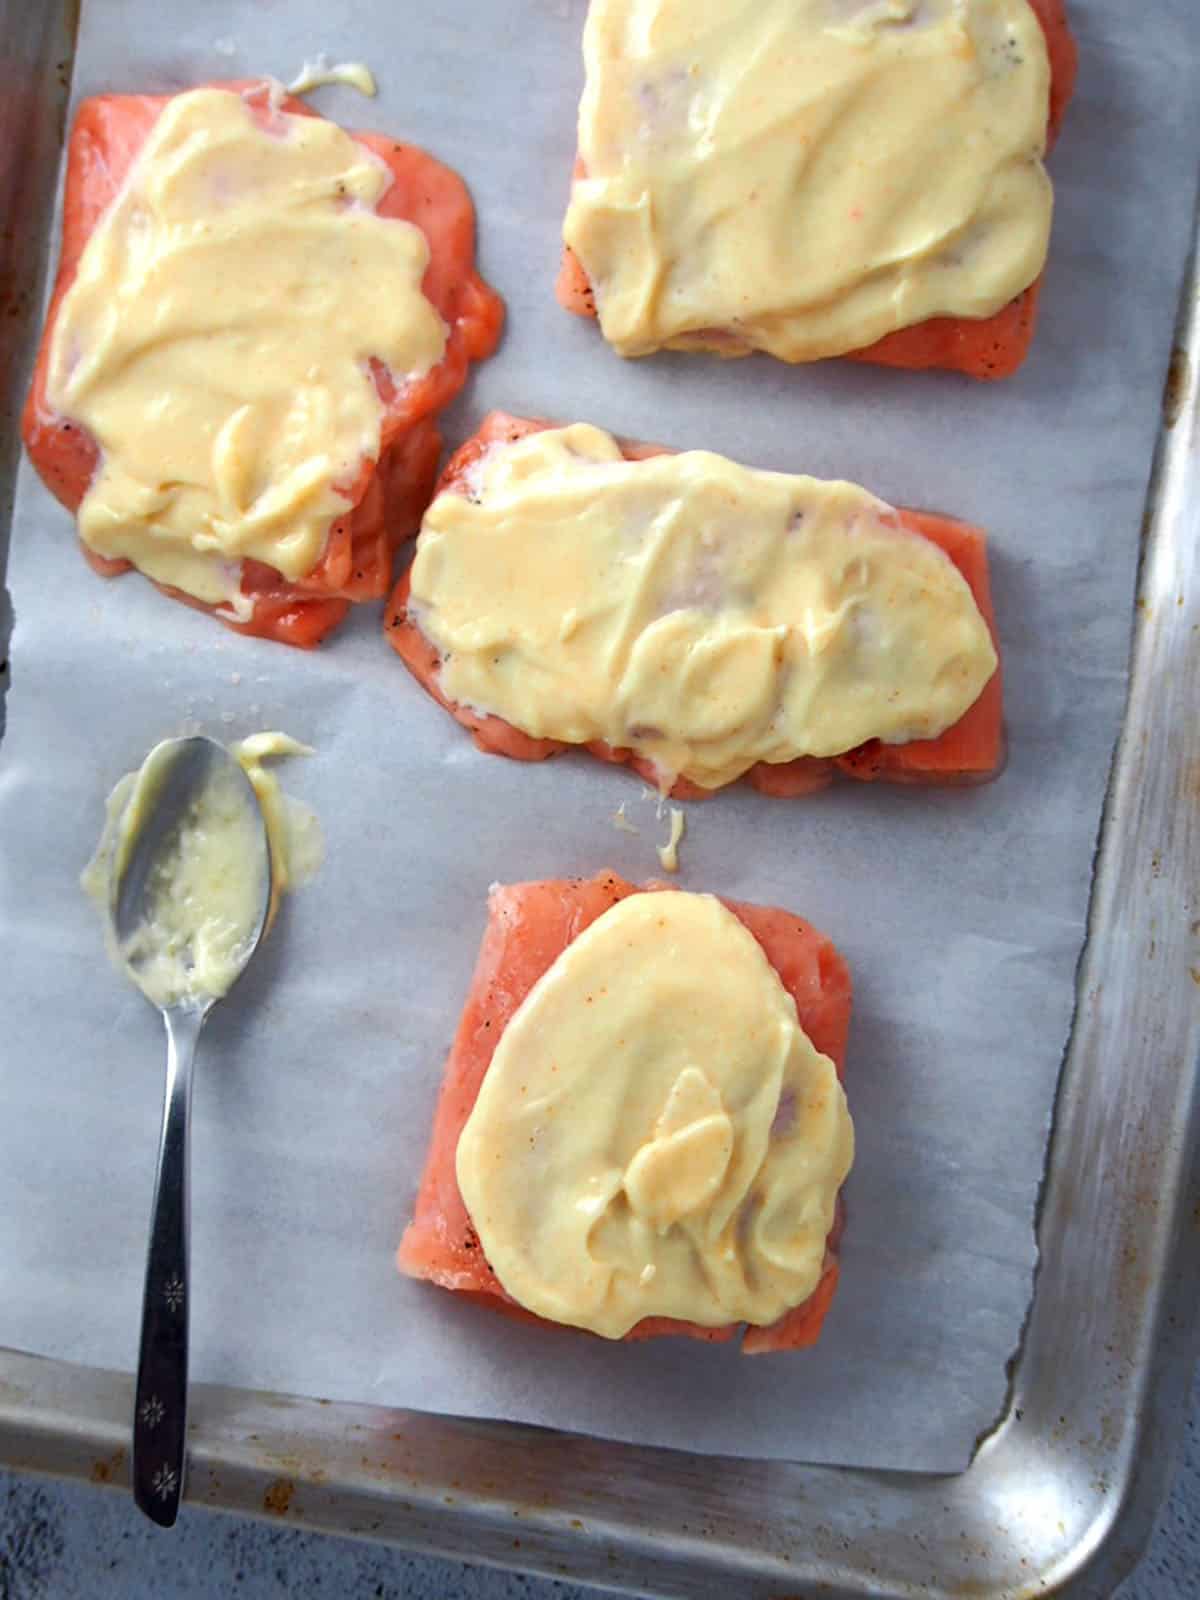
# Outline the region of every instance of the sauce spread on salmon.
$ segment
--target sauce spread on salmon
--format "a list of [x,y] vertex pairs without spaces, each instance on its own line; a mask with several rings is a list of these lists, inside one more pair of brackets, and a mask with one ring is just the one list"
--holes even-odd
[[586,83],[579,114],[579,166],[563,234],[592,286],[603,333],[623,356],[639,356],[659,348],[714,348],[731,355],[757,347],[789,361],[813,360],[861,348],[899,329],[941,316],[987,319],[1035,281],[1047,257],[1053,193],[1044,167],[1051,74],[1046,38],[1029,0],[645,0],[591,0],[584,36]]
[[333,521],[346,513],[362,462],[379,457],[384,409],[374,364],[382,364],[397,386],[427,374],[444,355],[447,327],[421,290],[430,250],[420,228],[372,209],[392,181],[387,164],[332,123],[249,103],[237,92],[205,88],[171,98],[154,123],[122,189],[92,232],[55,322],[46,390],[51,408],[86,427],[101,447],[100,465],[78,511],[79,536],[97,556],[130,562],[153,579],[245,619],[253,605],[240,588],[242,559],[253,558],[294,581],[314,571]]
[[587,424],[539,431],[487,452],[468,474],[467,493],[442,492],[425,515],[412,572],[408,613],[441,656],[440,689],[450,701],[493,714],[530,736],[631,749],[653,764],[664,790],[679,776],[710,790],[732,781],[758,763],[837,755],[873,739],[895,742],[934,738],[953,725],[976,700],[998,665],[989,629],[962,574],[935,544],[902,528],[894,510],[854,484],[751,470],[714,454],[696,451],[627,461],[613,437]]
[[[162,743],[153,748],[141,767],[120,780],[109,797],[102,839],[82,876],[82,886],[105,914],[111,956],[118,965],[128,964],[144,994],[156,1005],[165,1006],[224,996],[241,969],[246,949],[256,934],[264,887],[258,871],[258,825],[241,786],[218,766],[199,790],[158,861],[149,891],[150,915],[119,951],[108,915],[111,892],[154,805],[171,764],[171,746]],[[306,882],[318,870],[324,850],[316,815],[282,791],[275,775],[264,764],[268,758],[312,754],[311,749],[280,732],[263,732],[231,745],[229,750],[245,772],[258,797],[266,825],[271,862],[271,918],[281,895]]]
[[810,1296],[822,1275],[838,1190],[853,1160],[853,1128],[833,1061],[815,1048],[797,1020],[796,1005],[748,928],[713,896],[663,891],[630,896],[602,915],[557,957],[509,1020],[457,1145],[457,1182],[488,1261],[508,1295],[535,1314],[616,1340],[646,1317],[670,1317],[712,1327],[742,1321],[767,1326]]

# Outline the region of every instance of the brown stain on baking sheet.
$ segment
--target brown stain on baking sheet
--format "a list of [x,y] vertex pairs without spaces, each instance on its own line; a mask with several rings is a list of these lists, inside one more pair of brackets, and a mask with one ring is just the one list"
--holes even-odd
[[1187,394],[1191,377],[1191,364],[1187,351],[1176,345],[1171,354],[1163,390],[1163,422],[1166,429],[1172,428],[1179,419]]
[[118,1448],[112,1455],[106,1458],[97,1459],[92,1465],[89,1475],[91,1483],[106,1484],[122,1481],[125,1476],[123,1471],[127,1452],[122,1448]]
[[285,1516],[289,1510],[295,1490],[294,1480],[281,1478],[273,1481],[266,1489],[263,1499],[263,1510],[278,1516]]

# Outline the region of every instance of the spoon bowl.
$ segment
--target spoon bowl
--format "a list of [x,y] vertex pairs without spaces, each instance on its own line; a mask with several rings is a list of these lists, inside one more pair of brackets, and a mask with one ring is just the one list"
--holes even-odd
[[253,955],[269,925],[273,906],[272,862],[267,828],[257,795],[244,769],[222,744],[203,735],[163,741],[152,750],[132,782],[112,844],[107,901],[118,955],[128,975],[161,1010],[180,1006],[205,1009],[228,992]]
[[176,1519],[185,1477],[189,1303],[189,1121],[193,1061],[200,1032],[209,1011],[244,971],[270,925],[273,906],[271,853],[266,824],[254,786],[230,752],[215,740],[200,736],[165,741],[154,748],[132,783],[112,839],[107,902],[117,954],[130,977],[163,1015],[168,1044],[166,1085],[145,1278],[133,1429],[132,1475],[135,1502],[157,1524],[170,1527]]

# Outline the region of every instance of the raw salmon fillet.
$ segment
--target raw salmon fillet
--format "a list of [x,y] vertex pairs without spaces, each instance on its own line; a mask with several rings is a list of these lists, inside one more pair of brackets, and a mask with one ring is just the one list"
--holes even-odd
[[[999,666],[979,697],[958,722],[937,738],[894,745],[874,740],[831,759],[806,757],[780,764],[758,762],[745,776],[759,791],[778,797],[795,797],[824,789],[838,774],[862,781],[883,779],[894,783],[956,785],[980,783],[996,775],[1004,760],[1002,678]],[[558,740],[534,738],[500,718],[453,703],[440,691],[438,652],[408,613],[409,573],[402,574],[385,612],[385,635],[418,682],[471,733],[480,749],[519,760],[541,761],[571,747]],[[900,510],[901,523],[940,546],[961,571],[989,628],[999,657],[999,645],[991,599],[985,537],[981,531],[963,523],[928,513]],[[465,493],[468,471],[489,451],[556,423],[493,412],[447,463],[437,490]],[[585,746],[591,754],[606,761],[626,764],[648,783],[657,784],[655,768],[630,750],[595,741]],[[714,792],[678,778],[670,791],[676,799],[699,800]],[[649,444],[621,443],[625,458],[635,460],[666,452]]]
[[[430,261],[421,287],[449,329],[444,358],[424,377],[398,389],[382,364],[375,367],[376,386],[385,408],[378,459],[363,461],[354,482],[342,486],[348,510],[332,524],[320,561],[304,579],[291,583],[267,564],[245,560],[240,588],[254,603],[252,617],[244,623],[219,619],[239,631],[303,647],[314,646],[344,619],[352,603],[386,595],[398,544],[415,532],[433,487],[442,442],[434,417],[462,388],[471,361],[485,358],[496,348],[503,320],[503,302],[474,271],[474,210],[468,191],[459,176],[421,149],[370,132],[352,135],[387,165],[393,180],[376,205],[378,214],[414,222],[429,240]],[[22,435],[33,464],[50,491],[74,513],[91,483],[98,459],[97,444],[83,427],[53,412],[45,398],[49,352],[56,313],[71,284],[90,235],[119,189],[169,96],[101,95],[82,102],[69,139],[59,269],[22,421]],[[239,81],[211,86],[243,92],[251,106],[267,115],[268,85]],[[130,563],[105,559],[82,547],[86,559],[104,577],[131,570]],[[279,102],[283,112],[318,116],[304,101],[287,95]],[[187,594],[161,585],[162,591],[200,609],[211,609]]]
[[[421,1180],[413,1220],[406,1229],[396,1258],[400,1269],[523,1320],[546,1324],[507,1295],[487,1262],[457,1185],[455,1159],[458,1142],[503,1031],[531,988],[575,938],[608,909],[639,888],[608,871],[590,879],[554,880],[494,887],[489,897],[488,920],[469,994],[445,1068],[426,1166]],[[832,943],[807,923],[783,910],[724,901],[757,940],[796,1004],[799,1023],[817,1049],[830,1057],[842,1077],[852,998],[849,968]],[[742,1354],[806,1348],[816,1343],[836,1289],[839,1269],[836,1249],[841,1229],[840,1215],[829,1237],[822,1275],[811,1297],[770,1327],[747,1327],[741,1340]],[[676,1334],[714,1343],[736,1338],[742,1326],[707,1327],[667,1318],[646,1318],[625,1336],[629,1341]]]
[[[1034,337],[1041,276],[1006,306],[988,318],[938,317],[893,332],[861,350],[846,353],[842,358],[909,369],[942,368],[959,371],[978,379],[993,380],[1010,376],[1022,365]],[[1047,154],[1057,138],[1077,77],[1077,47],[1067,19],[1065,0],[1029,0],[1047,41],[1051,78],[1047,120]],[[556,297],[564,308],[583,317],[597,317],[594,293],[584,269],[570,247],[565,246],[556,286]],[[585,169],[577,157],[573,176],[585,176]]]

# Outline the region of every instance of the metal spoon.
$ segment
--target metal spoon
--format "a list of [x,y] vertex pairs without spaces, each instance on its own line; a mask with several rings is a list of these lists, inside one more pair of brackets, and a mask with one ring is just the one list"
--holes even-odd
[[[168,1041],[166,1086],[145,1278],[133,1429],[132,1475],[135,1503],[156,1523],[167,1528],[175,1523],[184,1483],[188,1369],[189,1245],[188,1129],[194,1053],[203,1023],[220,995],[194,991],[174,1003],[160,1006]],[[239,950],[230,982],[239,977],[260,943],[270,918],[272,887],[270,852],[266,827],[256,793],[242,768],[220,743],[202,736],[166,741],[152,752],[154,786],[135,832],[124,837],[114,851],[108,903],[118,950],[128,975],[143,988],[147,958],[153,954],[155,899],[162,894],[162,869],[180,849],[180,824],[207,785],[218,779],[237,784],[254,823],[255,856],[245,864],[262,885],[257,921]]]

